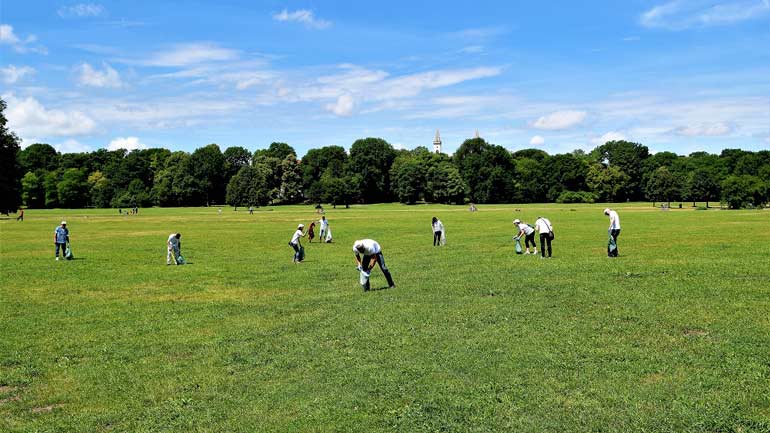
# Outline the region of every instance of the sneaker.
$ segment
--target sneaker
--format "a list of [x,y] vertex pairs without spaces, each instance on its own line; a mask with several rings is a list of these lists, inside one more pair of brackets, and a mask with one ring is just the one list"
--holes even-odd
[[58,256],[54,259],[57,261],[59,261],[59,257]]
[[391,285],[390,287],[389,285],[389,289],[393,289],[397,287],[395,285]]

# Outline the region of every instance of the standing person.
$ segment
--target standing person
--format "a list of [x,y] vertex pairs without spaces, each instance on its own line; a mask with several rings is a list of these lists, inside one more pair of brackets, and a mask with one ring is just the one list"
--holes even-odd
[[[311,243],[315,236],[315,222],[311,222],[310,226],[309,226],[307,234],[309,242]],[[323,243],[323,239],[321,237],[321,243]]]
[[60,226],[56,227],[54,232],[55,252],[55,260],[59,261],[59,251],[61,248],[62,258],[65,258],[66,245],[69,240],[69,232],[66,221],[61,221]]
[[608,230],[610,238],[613,240],[612,244],[614,244],[614,248],[611,248],[613,245],[608,244],[608,257],[618,257],[617,239],[620,233],[621,229],[620,221],[618,213],[616,211],[609,208],[605,208],[604,211],[604,215],[608,216],[610,221],[610,225]]
[[519,229],[519,233],[517,234],[517,238],[524,236],[525,240],[525,254],[530,254],[530,244],[533,248],[533,252],[531,254],[537,255],[537,247],[535,239],[535,229],[531,226],[523,222],[519,219],[515,219],[513,222],[517,227]]
[[24,217],[24,210],[23,208],[19,208],[18,213],[18,215],[16,219],[18,221],[22,221],[23,223]]
[[181,254],[181,233],[173,233],[168,236],[167,242],[167,265],[170,265],[173,256],[174,262],[178,264],[177,259]]
[[375,241],[371,239],[355,240],[353,247],[357,268],[361,273],[361,284],[364,291],[370,291],[369,277],[375,263],[378,263],[380,268],[387,280],[389,288],[396,288],[393,280],[384,260],[380,245]]
[[295,252],[294,256],[293,263],[301,263],[304,259],[301,255],[300,251],[302,247],[300,242],[300,238],[305,236],[307,234],[303,233],[304,226],[303,224],[299,224],[289,243],[289,245],[293,248]]
[[249,214],[252,215],[254,214],[254,208],[255,207],[251,206],[249,208]]
[[442,222],[435,217],[432,218],[433,240],[433,246],[440,246],[445,244],[445,239],[444,234],[445,230]]
[[322,216],[321,220],[319,221],[320,223],[320,238],[322,243],[323,243],[325,239],[325,235],[328,233],[329,229],[329,223],[325,216]]
[[541,258],[546,258],[546,251],[549,259],[552,255],[552,250],[551,243],[554,237],[553,230],[551,223],[547,218],[542,217],[538,217],[535,223],[535,230],[539,231],[541,254]]

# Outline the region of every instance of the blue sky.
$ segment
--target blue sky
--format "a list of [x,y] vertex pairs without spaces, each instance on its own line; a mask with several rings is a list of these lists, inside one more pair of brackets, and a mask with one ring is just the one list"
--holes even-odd
[[477,129],[483,138],[512,150],[534,147],[553,153],[592,148],[610,139],[627,139],[643,143],[653,150],[685,154],[699,150],[717,152],[729,146],[751,150],[770,149],[770,0],[645,0],[573,2],[489,1],[464,2],[430,1],[200,1],[170,2],[137,0],[126,2],[4,1],[0,5],[0,93],[8,104],[6,117],[25,145],[46,141],[62,151],[85,151],[100,148],[164,147],[189,151],[209,143],[258,149],[274,141],[288,142],[302,155],[307,149],[333,144],[348,147],[357,138],[378,135],[400,148],[430,146],[437,128],[441,131],[445,151],[451,153]]

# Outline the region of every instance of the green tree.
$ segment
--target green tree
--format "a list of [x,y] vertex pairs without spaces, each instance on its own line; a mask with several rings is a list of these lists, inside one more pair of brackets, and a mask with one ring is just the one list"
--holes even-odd
[[348,160],[348,156],[344,148],[340,146],[327,146],[317,149],[310,149],[302,159],[301,164],[303,183],[303,191],[305,196],[312,201],[318,203],[323,200],[324,192],[321,182],[321,178],[326,171],[330,169],[330,175],[342,178],[345,174],[345,167]]
[[427,192],[435,202],[448,204],[453,203],[462,204],[467,193],[468,188],[459,171],[456,166],[446,160],[430,168],[427,175],[426,188]]
[[514,180],[515,172],[515,162],[512,155],[503,147],[489,144],[481,138],[473,138],[465,141],[458,149],[453,158],[463,179],[468,186],[471,201],[479,203],[498,203],[510,201],[514,198],[515,186]]
[[113,191],[109,180],[104,176],[102,172],[97,170],[92,173],[88,176],[88,183],[90,190],[90,202],[92,206],[99,208],[105,208],[110,206]]
[[45,191],[42,179],[33,172],[29,170],[23,177],[21,181],[22,185],[22,200],[25,206],[29,208],[42,208],[45,203]]
[[417,158],[410,156],[405,157],[399,156],[394,163],[390,174],[393,191],[401,203],[413,204],[422,198],[425,192],[426,180],[425,182],[426,167],[424,163]]
[[225,173],[225,180],[229,180],[233,176],[243,167],[251,165],[252,157],[252,153],[248,150],[242,147],[234,146],[236,147],[229,147],[223,152]]
[[386,202],[391,198],[390,191],[390,169],[397,154],[389,143],[382,138],[370,138],[356,140],[351,146],[349,167],[350,173],[358,175],[360,179],[359,190],[360,197],[367,203]]
[[87,175],[83,169],[69,168],[64,171],[61,181],[57,185],[57,189],[60,206],[66,208],[81,208],[87,205],[89,197],[89,188]]
[[60,155],[53,147],[47,144],[34,143],[19,152],[18,158],[20,166],[25,173],[32,171],[40,178],[42,172],[44,172],[56,170],[59,166]]
[[44,204],[46,208],[54,208],[59,206],[59,201],[58,184],[60,180],[60,173],[58,170],[56,171],[47,172],[44,177],[43,182],[44,187],[45,191],[45,200]]
[[643,197],[643,168],[645,160],[649,157],[649,149],[645,146],[641,144],[622,140],[618,141],[610,141],[598,147],[592,152],[597,162],[603,163],[609,167],[616,167],[628,177],[623,184],[618,186],[621,188],[615,196],[616,200],[641,200]]
[[718,174],[712,169],[705,167],[701,167],[692,172],[688,177],[687,181],[686,192],[689,199],[693,201],[693,206],[695,206],[695,202],[701,200],[706,201],[706,206],[709,207],[709,202],[717,199],[720,195],[720,184],[718,178]]
[[6,127],[7,121],[4,112],[7,106],[4,100],[0,98],[0,213],[7,214],[17,210],[21,202],[21,184],[22,172],[17,159],[20,151],[19,138]]
[[768,201],[768,185],[755,176],[743,175],[739,176],[733,175],[726,178],[721,185],[722,198],[728,205],[731,209],[738,209],[750,206],[760,206]]
[[586,180],[588,186],[594,194],[596,194],[600,201],[616,202],[624,197],[624,192],[630,177],[617,166],[612,166],[608,167],[600,163],[594,163],[589,168]]
[[214,144],[209,145],[196,149],[191,156],[191,163],[192,175],[199,183],[205,199],[203,204],[216,203],[223,203],[225,199],[226,186],[225,179],[225,160],[218,145]]
[[267,149],[262,149],[255,151],[253,160],[259,157],[269,157],[279,159],[277,160],[282,161],[290,154],[297,154],[293,147],[292,147],[286,143],[280,142],[272,142]]
[[296,158],[295,154],[291,153],[282,161],[281,165],[282,173],[280,191],[282,201],[289,204],[298,203],[302,198],[302,175],[299,162]]
[[646,197],[655,204],[658,201],[667,201],[670,207],[670,201],[679,197],[681,186],[677,178],[665,166],[661,166],[654,171],[645,187]]

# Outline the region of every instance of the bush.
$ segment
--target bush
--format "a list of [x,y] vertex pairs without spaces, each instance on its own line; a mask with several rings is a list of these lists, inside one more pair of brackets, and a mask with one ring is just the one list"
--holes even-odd
[[573,191],[563,191],[556,200],[557,203],[594,203],[597,199],[596,194],[590,192],[582,191],[575,192]]

